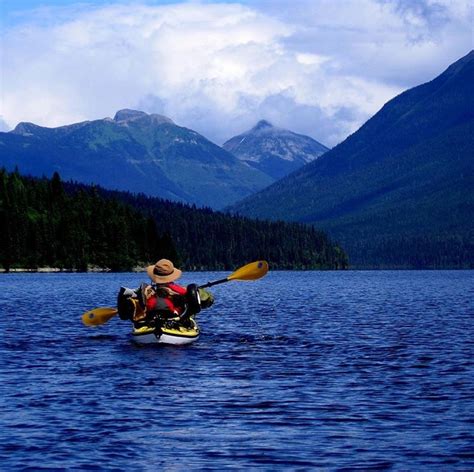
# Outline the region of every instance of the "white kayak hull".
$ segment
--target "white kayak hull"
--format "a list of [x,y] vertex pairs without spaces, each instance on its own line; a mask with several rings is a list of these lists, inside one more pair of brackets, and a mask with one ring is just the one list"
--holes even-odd
[[191,319],[193,327],[187,328],[181,326],[169,327],[163,327],[159,330],[147,327],[132,330],[132,338],[135,343],[140,344],[159,344],[182,345],[190,344],[198,340],[200,332],[198,327],[195,321]]

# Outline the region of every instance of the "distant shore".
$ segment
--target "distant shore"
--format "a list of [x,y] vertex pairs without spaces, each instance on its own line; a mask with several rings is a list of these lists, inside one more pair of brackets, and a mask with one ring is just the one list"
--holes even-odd
[[[42,267],[33,269],[25,268],[13,268],[8,271],[3,268],[0,268],[0,274],[17,273],[104,273],[110,273],[129,272],[138,273],[145,272],[145,267],[136,267],[129,270],[121,271],[113,270],[109,268],[93,267],[88,268],[87,271],[72,269],[49,267]],[[401,267],[351,267],[341,271],[374,271],[372,272],[381,271],[453,271],[474,270],[474,268],[468,267],[463,268],[443,267],[439,267],[435,268],[431,267],[427,268]],[[340,269],[283,269],[275,268],[271,271],[318,271],[325,272],[336,271],[340,272]],[[185,270],[188,272],[206,272],[210,271],[217,272],[227,272],[230,270],[220,269],[190,268]]]
[[[50,267],[28,268],[12,268],[7,271],[6,269],[0,267],[0,273],[92,273],[101,273],[116,272],[111,270],[113,269],[91,266],[85,271],[75,269],[65,268]],[[142,267],[136,267],[129,270],[132,272],[144,272],[146,268]]]

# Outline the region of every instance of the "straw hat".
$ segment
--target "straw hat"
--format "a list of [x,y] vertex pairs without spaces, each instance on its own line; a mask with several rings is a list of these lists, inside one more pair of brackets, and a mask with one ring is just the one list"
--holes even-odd
[[147,273],[148,275],[154,283],[166,283],[171,282],[177,279],[182,275],[182,271],[174,267],[173,263],[169,260],[165,259],[161,259],[153,265],[147,267]]

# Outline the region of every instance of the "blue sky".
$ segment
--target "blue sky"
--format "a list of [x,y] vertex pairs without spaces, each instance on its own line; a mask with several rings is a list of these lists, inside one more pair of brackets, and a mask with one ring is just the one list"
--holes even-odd
[[218,143],[253,126],[260,119],[267,119],[276,125],[309,135],[331,147],[353,132],[389,100],[404,90],[429,80],[472,49],[472,6],[469,0],[306,0],[190,1],[106,1],[78,2],[71,0],[0,0],[2,21],[1,40],[2,55],[0,127],[11,130],[19,121],[31,121],[48,127],[111,116],[120,108],[134,108],[168,116],[180,125],[192,128]]
[[[39,8],[60,7],[64,7],[78,5],[84,5],[105,6],[115,4],[144,4],[152,6],[168,5],[187,2],[183,0],[150,0],[138,1],[116,0],[112,1],[108,0],[55,0],[0,0],[0,10],[2,14],[3,24],[9,26],[19,22],[29,12]],[[231,0],[218,0],[211,2],[206,0],[200,3],[236,3]],[[237,3],[245,4],[250,3],[247,1],[241,1]]]

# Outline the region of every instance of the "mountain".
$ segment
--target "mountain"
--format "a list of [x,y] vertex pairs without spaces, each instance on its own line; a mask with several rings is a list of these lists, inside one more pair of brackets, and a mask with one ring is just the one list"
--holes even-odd
[[352,264],[363,267],[474,267],[474,166],[474,52],[473,50],[432,81],[408,90],[390,101],[354,134],[320,158],[258,193],[233,206],[232,211],[251,216],[296,221],[314,224],[327,231],[341,243],[348,253]]
[[63,178],[85,183],[95,183],[110,189],[125,190],[215,208],[221,208],[263,188],[273,181],[267,175],[239,160],[234,156],[194,131],[177,125],[167,117],[133,110],[120,110],[114,117],[53,128],[42,127],[31,123],[21,123],[10,133],[0,133],[0,165],[12,170],[17,166],[22,173],[35,176],[50,175],[57,170]]
[[306,164],[316,159],[329,149],[310,137],[302,135],[283,129],[274,126],[265,120],[261,120],[250,130],[231,139],[224,143],[223,148],[236,156],[236,157],[277,180]]

